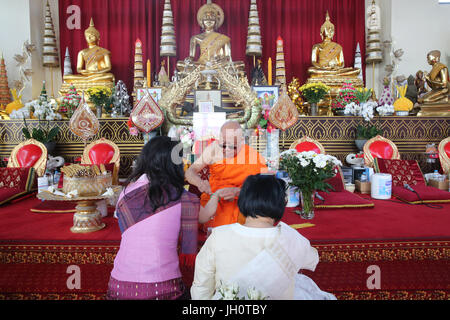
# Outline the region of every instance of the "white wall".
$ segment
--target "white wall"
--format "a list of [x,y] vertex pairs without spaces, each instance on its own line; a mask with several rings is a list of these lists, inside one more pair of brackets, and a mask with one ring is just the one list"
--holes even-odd
[[[22,45],[26,40],[30,41],[30,28],[29,5],[29,0],[16,0],[12,1],[8,0],[0,0],[0,50],[4,55],[8,79],[9,88],[14,89],[13,82],[20,79],[19,72],[16,61],[12,58],[17,54],[22,54]],[[31,81],[23,91],[22,101],[25,102],[31,99]],[[27,64],[31,67],[31,61]]]
[[[53,72],[48,68],[44,68],[42,65],[42,52],[43,38],[45,25],[44,21],[46,4],[46,0],[30,0],[30,19],[32,28],[30,30],[32,43],[36,45],[36,50],[33,55],[32,64],[34,72],[33,76],[32,95],[33,98],[37,98],[42,90],[42,84],[45,79],[46,82],[46,89],[49,96],[59,97],[60,96],[58,92],[62,84],[61,63],[59,68],[53,68]],[[58,45],[59,47],[59,19],[58,0],[48,0],[51,12]],[[52,75],[53,77],[53,93],[52,90]]]
[[[441,51],[441,61],[448,66],[450,65],[450,5],[438,4],[438,0],[375,0],[376,4],[380,6],[382,27],[381,34],[381,41],[394,40],[396,49],[404,49],[404,54],[398,66],[397,75],[405,75],[407,78],[410,74],[414,75],[419,70],[431,70],[431,66],[427,64],[426,56],[429,51],[437,49]],[[375,69],[375,89],[378,98],[382,90],[382,83],[383,79],[386,74],[384,70],[385,66],[391,63],[388,50],[384,50],[384,59],[382,63],[376,64]],[[373,89],[372,72],[372,66],[366,66],[366,86]],[[372,0],[365,0],[366,7],[372,3]]]
[[[4,55],[10,89],[14,88],[13,82],[19,79],[19,69],[13,57],[16,54],[22,54],[22,45],[27,40],[37,47],[28,63],[28,67],[31,67],[33,71],[32,81],[29,82],[23,92],[22,101],[24,103],[37,98],[41,92],[43,80],[46,80],[46,87],[48,95],[52,95],[51,83],[52,79],[50,69],[42,67],[42,46],[44,30],[44,21],[46,0],[0,0],[0,50]],[[58,42],[59,42],[58,0],[49,0],[53,21]],[[62,82],[60,69],[53,69],[53,89],[55,96],[59,96],[58,91]]]
[[450,63],[450,4],[438,4],[438,0],[392,0],[392,34],[396,41],[398,48],[402,48],[405,52],[402,60],[399,65],[399,74],[404,74],[407,78],[410,74],[414,74],[419,70],[430,70],[431,66],[427,64],[426,56],[429,51],[434,50],[441,50],[441,61],[447,65]]

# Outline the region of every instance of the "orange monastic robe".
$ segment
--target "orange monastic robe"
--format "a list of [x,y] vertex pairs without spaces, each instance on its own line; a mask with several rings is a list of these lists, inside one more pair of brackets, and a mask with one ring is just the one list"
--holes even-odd
[[[265,159],[255,150],[248,145],[244,145],[238,155],[233,158],[220,161],[209,166],[210,175],[209,182],[213,193],[220,189],[228,187],[241,187],[248,176],[257,174],[267,172],[267,167],[265,164]],[[215,227],[223,225],[232,224],[237,222],[241,223],[245,223],[245,218],[240,212],[237,203],[237,197],[232,201],[228,201],[222,200],[219,202],[215,217],[204,225],[205,229],[209,227]],[[211,197],[207,194],[203,193],[201,197],[201,205],[205,206]]]

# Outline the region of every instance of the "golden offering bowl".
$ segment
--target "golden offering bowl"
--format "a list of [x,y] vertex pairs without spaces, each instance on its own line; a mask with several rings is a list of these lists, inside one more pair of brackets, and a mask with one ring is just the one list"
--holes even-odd
[[[73,217],[73,226],[69,229],[73,233],[85,233],[94,232],[103,229],[106,225],[102,221],[101,215],[97,208],[96,202],[98,201],[107,199],[111,197],[101,195],[93,196],[86,196],[70,198],[63,196],[54,194],[46,190],[38,193],[37,198],[42,200],[53,201],[77,201],[76,211]],[[119,194],[122,190],[122,186],[112,186],[114,196]]]

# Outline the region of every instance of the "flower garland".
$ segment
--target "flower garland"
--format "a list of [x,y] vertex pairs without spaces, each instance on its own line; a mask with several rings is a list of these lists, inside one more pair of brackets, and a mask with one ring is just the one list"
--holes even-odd
[[332,110],[344,110],[346,105],[353,102],[358,102],[358,100],[355,95],[356,90],[353,86],[351,82],[345,82],[341,89],[339,91],[338,95],[332,104]]
[[67,113],[67,116],[70,118],[75,110],[78,106],[81,100],[81,96],[77,93],[75,86],[71,85],[68,93],[63,97],[61,102],[59,106],[59,110],[58,111],[62,113]]

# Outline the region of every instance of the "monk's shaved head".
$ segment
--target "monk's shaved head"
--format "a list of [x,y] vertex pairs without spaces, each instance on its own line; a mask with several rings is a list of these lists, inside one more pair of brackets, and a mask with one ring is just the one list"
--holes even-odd
[[240,124],[236,121],[227,121],[222,125],[220,132],[220,142],[219,142],[223,149],[226,158],[232,157],[237,154],[240,150],[243,144],[244,137],[242,128]]
[[232,120],[224,123],[221,128],[221,133],[225,133],[228,130],[233,130],[231,131],[240,130],[242,131],[242,129],[241,125],[236,121],[232,121]]

